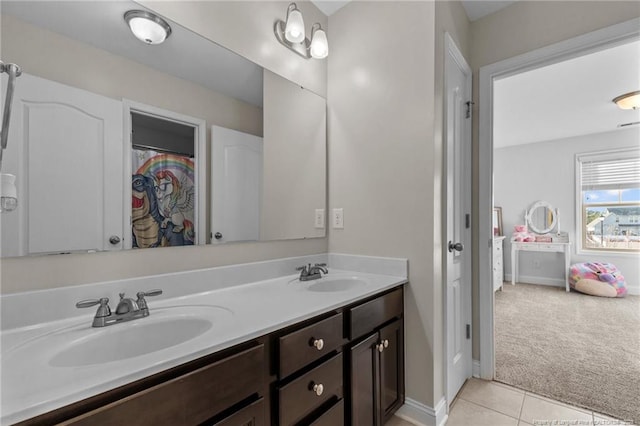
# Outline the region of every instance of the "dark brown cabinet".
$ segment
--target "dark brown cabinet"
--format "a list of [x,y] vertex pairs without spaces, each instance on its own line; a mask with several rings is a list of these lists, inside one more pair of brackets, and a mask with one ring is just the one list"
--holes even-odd
[[357,341],[349,348],[349,363],[350,379],[348,399],[349,404],[350,424],[357,426],[383,425],[404,401],[404,349],[401,289],[362,305],[351,309],[351,330],[360,335],[365,328],[364,324],[368,322],[370,334]]

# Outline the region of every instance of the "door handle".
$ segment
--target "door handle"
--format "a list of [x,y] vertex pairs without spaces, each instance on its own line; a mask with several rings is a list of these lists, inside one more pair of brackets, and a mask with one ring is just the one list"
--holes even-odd
[[454,250],[458,251],[459,252],[463,251],[464,247],[462,243],[459,242],[454,244],[453,242],[449,241],[448,246],[448,251],[451,252]]

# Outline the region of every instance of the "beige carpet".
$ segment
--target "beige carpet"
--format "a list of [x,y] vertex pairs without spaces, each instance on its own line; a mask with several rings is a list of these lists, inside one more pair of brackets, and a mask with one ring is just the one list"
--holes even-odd
[[529,391],[577,406],[584,407],[620,419],[640,424],[640,296],[628,296],[622,299],[599,298],[574,292],[566,293],[563,288],[525,284],[512,285],[505,283],[504,290],[496,292],[495,319],[496,380]]

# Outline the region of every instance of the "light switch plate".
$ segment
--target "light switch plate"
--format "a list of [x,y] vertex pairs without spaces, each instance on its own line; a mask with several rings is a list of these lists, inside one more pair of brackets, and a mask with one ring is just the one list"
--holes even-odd
[[332,216],[332,220],[333,228],[336,229],[344,229],[344,218],[343,209],[341,208],[334,208],[333,211]]
[[325,226],[325,214],[324,209],[315,209],[315,225],[314,225],[316,229],[323,229]]

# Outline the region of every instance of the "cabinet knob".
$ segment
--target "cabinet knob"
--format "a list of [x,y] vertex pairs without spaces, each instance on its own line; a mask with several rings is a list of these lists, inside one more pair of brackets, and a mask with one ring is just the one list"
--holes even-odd
[[384,347],[385,348],[383,343],[381,343],[376,345],[377,350],[381,353],[384,351]]
[[311,389],[317,396],[321,396],[322,395],[324,390],[324,386],[321,384],[316,384],[312,382],[312,386]]
[[322,350],[324,346],[324,342],[323,339],[313,339],[312,342],[312,346],[316,348],[319,352],[320,351]]
[[387,348],[389,345],[389,341],[390,340],[386,339],[382,342],[384,346],[384,348]]
[[115,235],[111,235],[109,239],[110,244],[115,245],[119,243],[120,243],[121,240],[119,236]]

